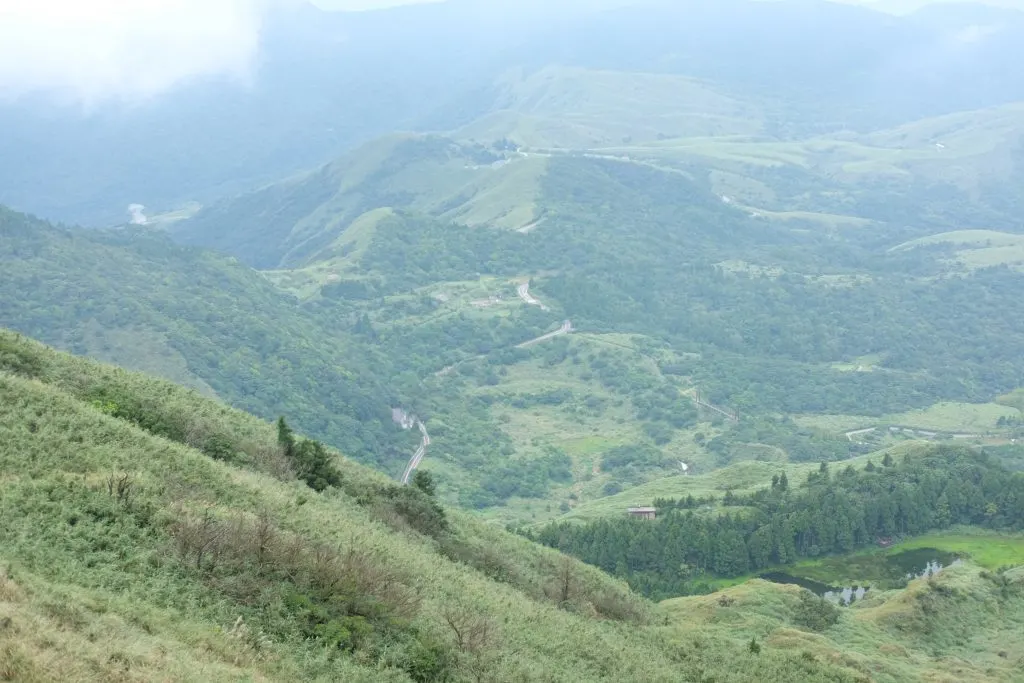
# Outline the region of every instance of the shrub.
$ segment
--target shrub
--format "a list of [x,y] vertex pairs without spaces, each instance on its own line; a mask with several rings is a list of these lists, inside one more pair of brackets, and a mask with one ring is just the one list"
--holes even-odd
[[836,624],[841,616],[839,608],[823,598],[818,597],[809,591],[805,590],[800,593],[800,602],[794,615],[794,620],[797,625],[816,632],[821,632]]
[[33,353],[31,348],[28,344],[20,343],[18,336],[0,333],[0,370],[5,370],[17,374],[33,378],[39,376],[42,372],[42,363],[37,354]]
[[384,502],[412,528],[418,532],[436,539],[443,537],[449,530],[449,524],[444,510],[435,500],[418,488],[413,487],[391,486],[382,491]]

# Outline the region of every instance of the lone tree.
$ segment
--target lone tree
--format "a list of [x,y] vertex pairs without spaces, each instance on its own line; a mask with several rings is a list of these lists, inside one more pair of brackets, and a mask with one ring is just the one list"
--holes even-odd
[[282,415],[277,422],[278,438],[278,442],[284,451],[286,456],[291,457],[294,455],[295,440],[294,433]]

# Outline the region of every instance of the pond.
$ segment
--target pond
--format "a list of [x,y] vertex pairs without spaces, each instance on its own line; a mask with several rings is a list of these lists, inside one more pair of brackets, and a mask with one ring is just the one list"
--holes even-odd
[[816,581],[782,572],[768,572],[758,577],[775,583],[786,584],[794,584],[807,589],[819,596],[831,601],[844,605],[849,605],[854,601],[863,598],[868,590],[867,586],[860,586],[840,587],[832,586]]
[[[899,587],[909,580],[936,575],[944,569],[962,562],[955,554],[930,548],[923,548],[885,555],[877,554],[832,558],[823,563],[836,576],[864,576],[864,581],[852,585],[838,586],[784,572],[770,572],[760,575],[760,578],[777,583],[798,585],[811,591],[817,595],[842,605],[848,605],[863,598],[872,585],[879,587]],[[864,571],[869,566],[871,571]]]

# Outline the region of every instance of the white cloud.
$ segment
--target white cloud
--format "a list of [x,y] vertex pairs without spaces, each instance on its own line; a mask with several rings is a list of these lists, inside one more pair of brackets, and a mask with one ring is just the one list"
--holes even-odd
[[[88,105],[110,99],[134,101],[156,95],[193,76],[220,75],[243,80],[250,76],[259,48],[259,36],[266,12],[272,5],[299,4],[308,0],[0,0],[0,99],[41,91]],[[360,10],[432,0],[311,0],[325,9]]]
[[111,97],[132,100],[155,95],[195,75],[223,74],[242,79],[248,74],[258,50],[261,22],[268,0],[0,0],[0,94],[14,95],[43,90],[90,104]]

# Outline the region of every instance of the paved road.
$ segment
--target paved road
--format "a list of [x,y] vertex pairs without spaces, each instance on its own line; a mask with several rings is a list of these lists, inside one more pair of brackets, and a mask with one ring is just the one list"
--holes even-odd
[[537,338],[517,345],[516,348],[524,348],[549,340],[553,338],[571,333],[573,329],[571,321],[567,320],[563,324],[559,329],[553,332],[549,333]]
[[518,286],[517,291],[518,296],[526,303],[529,305],[539,306],[543,312],[549,310],[547,306],[529,294],[529,281]]
[[854,437],[874,432],[878,428],[873,427],[869,428],[861,429],[850,431],[845,433],[846,438],[851,441],[854,441]]
[[422,435],[421,444],[412,457],[407,466],[401,480],[403,484],[407,485],[414,471],[418,468],[425,456],[431,441],[425,426],[421,421],[417,420],[416,424]]
[[849,431],[844,434],[847,439],[853,442],[855,437],[881,430],[892,432],[901,432],[914,436],[923,437],[927,439],[945,438],[960,439],[977,439],[984,438],[986,434],[952,432],[940,430],[926,429],[911,426],[901,425],[892,425],[888,424],[874,427]]

